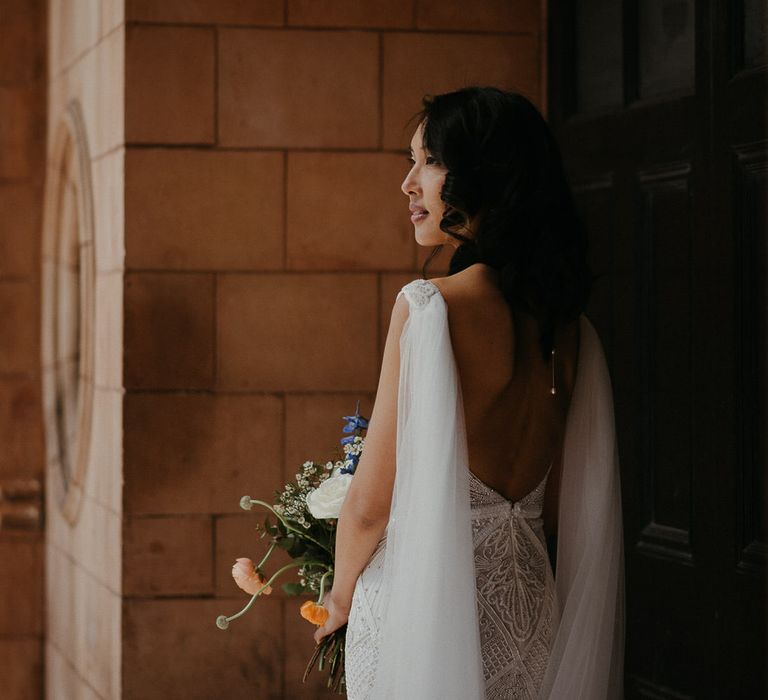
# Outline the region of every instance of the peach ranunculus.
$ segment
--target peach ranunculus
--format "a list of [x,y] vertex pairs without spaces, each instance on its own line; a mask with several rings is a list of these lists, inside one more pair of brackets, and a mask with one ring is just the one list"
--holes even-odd
[[310,600],[308,600],[301,605],[300,612],[301,616],[310,622],[318,626],[324,625],[329,616],[328,610],[322,605]]
[[[238,558],[232,569],[232,575],[237,585],[246,592],[253,595],[263,587],[266,581],[256,570],[255,566],[252,560],[248,558]],[[261,595],[269,595],[272,591],[272,587],[268,586],[261,591]]]

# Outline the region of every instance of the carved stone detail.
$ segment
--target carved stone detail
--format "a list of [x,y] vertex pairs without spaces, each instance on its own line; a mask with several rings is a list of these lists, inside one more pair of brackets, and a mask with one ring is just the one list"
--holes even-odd
[[56,499],[70,524],[76,523],[89,455],[94,389],[95,258],[93,200],[89,153],[80,105],[74,99],[68,106],[56,131],[51,150],[47,175],[42,257],[42,358],[43,400],[47,463]]

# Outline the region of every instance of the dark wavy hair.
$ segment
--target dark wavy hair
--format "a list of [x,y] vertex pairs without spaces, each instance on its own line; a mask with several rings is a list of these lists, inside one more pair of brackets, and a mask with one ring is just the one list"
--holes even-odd
[[[450,259],[449,276],[481,262],[499,271],[501,290],[510,307],[531,313],[539,322],[541,355],[546,361],[552,350],[555,326],[576,319],[585,308],[595,279],[587,263],[588,238],[577,212],[563,168],[559,149],[545,120],[533,104],[522,95],[492,87],[471,86],[443,94],[423,96],[423,108],[411,118],[424,123],[422,146],[448,170],[440,196],[446,207],[439,228],[461,242]],[[423,265],[423,277],[431,260],[442,250],[444,244],[435,247]],[[474,236],[467,236],[469,222],[475,218]]]

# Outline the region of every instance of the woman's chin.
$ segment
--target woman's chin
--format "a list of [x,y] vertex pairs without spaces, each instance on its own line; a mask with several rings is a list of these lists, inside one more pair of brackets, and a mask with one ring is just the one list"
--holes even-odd
[[445,234],[441,231],[428,230],[420,229],[418,223],[415,228],[415,239],[418,245],[425,247],[433,247],[445,242]]

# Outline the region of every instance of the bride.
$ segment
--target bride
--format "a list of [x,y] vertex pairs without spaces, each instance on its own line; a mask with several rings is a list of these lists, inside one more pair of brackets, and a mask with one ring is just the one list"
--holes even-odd
[[[525,97],[493,88],[472,87],[424,99],[410,147],[410,168],[402,184],[419,246],[454,247],[447,277],[414,280],[399,290],[393,307],[376,398],[363,451],[338,521],[334,582],[325,600],[329,619],[315,634],[316,641],[347,623],[345,666],[349,700],[524,698],[615,699],[623,696],[624,582],[619,467],[610,379],[599,338],[584,312],[593,281],[586,260],[587,245],[562,168],[559,151],[544,119]],[[557,543],[548,553],[548,536]]]

